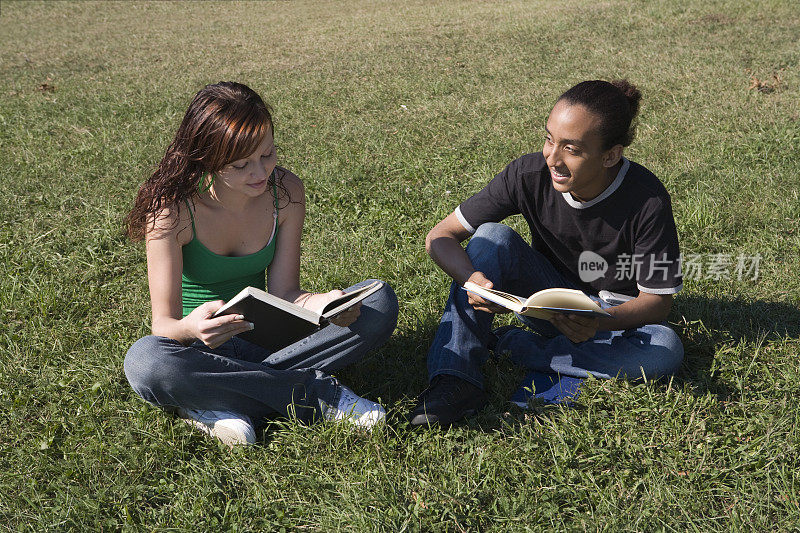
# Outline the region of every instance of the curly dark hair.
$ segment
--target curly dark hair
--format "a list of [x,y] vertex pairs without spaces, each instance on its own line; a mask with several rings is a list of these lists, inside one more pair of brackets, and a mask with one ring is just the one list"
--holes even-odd
[[[198,188],[207,175],[219,171],[226,165],[253,153],[268,132],[274,129],[271,109],[256,92],[245,85],[233,82],[222,82],[206,86],[195,95],[173,140],[155,171],[139,188],[133,207],[125,219],[125,231],[133,241],[143,240],[149,224],[155,224],[157,213],[167,206],[180,211],[182,203],[193,199],[198,193]],[[288,193],[281,182],[284,170],[277,167],[269,179],[269,186],[276,185],[288,199]]]

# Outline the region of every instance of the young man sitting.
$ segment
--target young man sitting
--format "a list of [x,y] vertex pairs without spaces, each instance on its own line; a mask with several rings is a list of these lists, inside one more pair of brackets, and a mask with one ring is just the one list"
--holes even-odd
[[[653,379],[674,373],[683,361],[683,347],[677,335],[665,324],[674,294],[682,289],[678,240],[669,195],[658,179],[644,167],[623,157],[623,149],[631,143],[634,131],[631,124],[638,111],[641,93],[628,82],[585,81],[564,92],[551,110],[545,128],[543,152],[524,155],[507,166],[484,189],[462,203],[428,233],[426,247],[433,260],[454,280],[442,320],[428,354],[429,386],[410,415],[410,423],[448,425],[481,408],[486,402],[481,367],[491,352],[510,352],[512,361],[534,371],[559,376],[611,378]],[[508,310],[461,289],[465,281],[527,297],[537,291],[553,287],[577,288],[595,297],[603,290],[616,295],[615,305],[596,299],[612,316],[598,319],[557,313],[549,321],[518,316],[530,330],[514,327],[492,331],[493,316]],[[500,220],[521,213],[533,234],[531,246]],[[459,243],[472,236],[466,250]]]

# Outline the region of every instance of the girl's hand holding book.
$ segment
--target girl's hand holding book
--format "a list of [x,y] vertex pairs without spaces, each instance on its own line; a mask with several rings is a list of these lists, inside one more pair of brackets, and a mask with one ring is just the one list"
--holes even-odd
[[184,318],[194,337],[200,340],[210,348],[215,348],[221,345],[237,334],[253,329],[253,324],[245,320],[243,316],[238,314],[228,314],[213,318],[213,314],[225,304],[222,300],[215,300],[200,305]]
[[[359,300],[356,304],[335,316],[330,319],[331,323],[338,326],[346,327],[352,324],[360,315],[361,302]],[[334,290],[324,294],[327,298],[322,307],[323,308],[331,301],[344,295],[346,293],[341,290]]]
[[[333,290],[326,293],[317,293],[312,295],[304,302],[303,307],[321,314],[324,308],[332,301],[346,294],[343,290]],[[331,318],[330,323],[342,327],[346,327],[352,324],[360,315],[361,301]]]

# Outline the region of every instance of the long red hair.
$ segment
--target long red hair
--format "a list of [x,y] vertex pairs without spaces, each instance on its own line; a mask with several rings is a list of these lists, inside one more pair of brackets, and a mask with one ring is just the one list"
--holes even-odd
[[[206,86],[195,95],[172,141],[156,170],[140,187],[133,207],[125,219],[126,234],[134,241],[143,240],[149,224],[154,224],[158,213],[166,206],[179,210],[185,202],[198,194],[198,190],[207,175],[221,170],[225,165],[251,155],[273,126],[272,114],[269,107],[256,92],[243,84],[232,82],[222,82]],[[274,184],[275,177],[279,172],[278,169],[270,178],[270,186]]]

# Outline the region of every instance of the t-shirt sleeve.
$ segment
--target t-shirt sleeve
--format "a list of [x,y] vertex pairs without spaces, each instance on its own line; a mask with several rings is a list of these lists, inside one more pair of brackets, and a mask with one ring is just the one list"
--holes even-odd
[[474,233],[481,224],[488,222],[499,222],[509,216],[520,213],[517,201],[517,193],[519,185],[519,164],[518,160],[511,163],[480,191],[460,204],[454,212],[461,223],[470,233]]
[[637,266],[636,270],[637,286],[641,292],[656,294],[673,294],[679,292],[682,288],[682,278],[680,262],[680,255],[677,232],[672,212],[671,203],[668,197],[655,199],[647,204],[643,210],[641,220],[635,237],[634,252],[631,262]]

